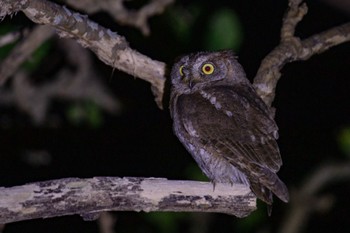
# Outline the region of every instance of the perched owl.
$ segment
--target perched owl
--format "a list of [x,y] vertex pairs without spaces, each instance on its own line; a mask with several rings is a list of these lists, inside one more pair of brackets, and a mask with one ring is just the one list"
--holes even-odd
[[170,109],[173,122],[173,130],[179,139],[193,157],[206,176],[214,183],[242,183],[249,186],[258,198],[271,205],[273,201],[272,193],[286,203],[289,199],[288,189],[276,174],[282,164],[280,153],[276,140],[278,136],[278,128],[268,107],[256,93],[250,82],[246,77],[242,67],[237,61],[232,51],[220,51],[218,52],[203,52],[195,53],[184,56],[176,62],[171,71],[171,80],[172,86],[171,90]]

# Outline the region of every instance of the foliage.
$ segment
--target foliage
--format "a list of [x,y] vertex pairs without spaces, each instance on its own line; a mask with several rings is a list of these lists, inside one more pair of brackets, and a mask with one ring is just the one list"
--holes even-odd
[[339,147],[343,153],[350,157],[350,127],[344,127],[343,130],[342,128],[338,134],[338,143]]
[[222,8],[217,10],[210,16],[206,32],[204,36],[204,45],[207,50],[213,50],[232,49],[237,52],[243,40],[243,35],[241,26],[240,21],[238,17],[234,11],[231,9]]

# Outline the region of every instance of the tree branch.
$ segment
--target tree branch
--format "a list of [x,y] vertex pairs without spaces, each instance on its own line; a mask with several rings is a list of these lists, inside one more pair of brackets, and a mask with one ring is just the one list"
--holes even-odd
[[26,185],[8,188],[0,188],[0,224],[20,221],[28,219],[45,218],[67,215],[79,214],[86,220],[93,220],[97,218],[100,212],[107,211],[142,211],[149,212],[153,211],[206,212],[213,212],[230,214],[239,217],[244,217],[256,209],[256,197],[247,186],[240,184],[226,185],[218,183],[213,191],[213,184],[206,182],[184,181],[172,181],[160,178],[140,178],[96,177],[91,179],[85,179],[71,178],[32,183]]
[[117,23],[124,25],[128,25],[133,26],[139,29],[145,35],[149,35],[150,31],[149,26],[147,21],[151,16],[162,13],[168,5],[174,2],[174,0],[153,0],[143,6],[137,10],[133,10],[127,9],[124,5],[125,0],[103,0],[105,1],[97,0],[86,0],[82,1],[72,0],[65,0],[69,5],[74,7],[74,8],[83,10],[89,14],[91,13],[95,13],[102,10],[103,11],[108,12],[110,16],[114,18]]
[[125,38],[101,26],[90,20],[85,16],[69,10],[65,7],[60,6],[45,0],[24,0],[20,1],[2,0],[0,3],[0,18],[6,15],[13,14],[17,11],[23,11],[29,19],[39,24],[47,24],[53,26],[61,37],[72,38],[76,39],[81,45],[90,49],[98,56],[100,60],[107,64],[131,75],[136,76],[152,84],[152,90],[156,98],[156,102],[161,109],[162,107],[162,99],[165,80],[165,63],[159,61],[153,60],[146,56],[130,48]]
[[8,44],[14,43],[14,42],[18,40],[19,37],[20,39],[21,33],[17,31],[13,31],[15,32],[10,32],[4,35],[0,36],[0,47],[2,47]]
[[290,203],[291,207],[285,219],[279,232],[284,233],[300,233],[305,226],[307,222],[309,217],[313,212],[327,209],[328,210],[331,206],[333,202],[333,198],[328,195],[324,195],[320,196],[320,191],[326,187],[336,182],[350,180],[350,163],[340,164],[336,164],[326,165],[322,166],[315,171],[304,183],[299,190],[292,191],[291,199]]
[[[18,45],[6,60],[7,66],[2,65],[0,69],[0,74],[12,72],[15,73],[12,84],[9,88],[0,90],[0,104],[17,105],[20,109],[28,114],[32,118],[34,123],[39,124],[46,122],[48,109],[53,99],[61,99],[79,101],[77,100],[92,101],[100,107],[110,113],[118,113],[120,109],[120,102],[113,96],[111,92],[102,85],[99,74],[94,67],[90,53],[72,40],[61,40],[60,46],[65,53],[66,59],[68,66],[59,70],[55,76],[53,81],[45,85],[36,85],[31,82],[26,72],[15,72],[14,66],[18,68],[21,62],[17,62],[30,54],[22,48],[28,48],[33,49],[33,40],[38,36],[29,36],[32,38]],[[38,34],[47,32],[48,27],[38,26],[32,34]],[[75,67],[73,70],[67,67]],[[13,64],[10,60],[14,60]]]
[[52,28],[48,26],[38,26],[33,29],[25,40],[23,40],[12,50],[10,55],[6,57],[6,59],[1,63],[0,68],[0,85],[4,84],[8,78],[14,74],[18,71],[19,66],[30,57],[32,53],[54,34]]
[[[158,106],[162,109],[162,100],[164,88],[166,67],[165,63],[153,60],[145,56],[130,48],[125,38],[103,27],[88,19],[87,17],[45,0],[26,0],[20,1],[2,0],[1,5],[0,17],[22,11],[32,20],[37,23],[44,24],[48,24],[56,28],[62,37],[72,37],[85,47],[89,48],[104,62],[109,65],[127,73],[145,80],[152,84],[152,90],[155,96]],[[307,11],[306,3],[301,4],[302,0],[289,0],[289,7],[283,20],[283,25],[281,31],[281,43],[263,59],[254,81],[254,86],[258,94],[265,102],[270,107],[274,99],[276,86],[281,75],[280,71],[284,65],[290,62],[298,60],[305,60],[315,54],[323,52],[331,47],[345,42],[350,40],[350,23],[345,24],[334,28],[300,41],[300,38],[294,36],[296,25],[300,22]]]
[[289,8],[286,13],[281,31],[281,39],[280,44],[265,57],[262,62],[254,79],[254,86],[258,94],[265,102],[270,107],[275,97],[275,91],[278,81],[281,76],[280,71],[283,67],[287,63],[299,60],[306,60],[312,56],[321,53],[334,46],[345,42],[350,41],[350,23],[347,23],[312,36],[301,41],[300,38],[294,36],[295,28],[307,12],[307,7],[305,3],[301,4],[302,0],[289,0]]

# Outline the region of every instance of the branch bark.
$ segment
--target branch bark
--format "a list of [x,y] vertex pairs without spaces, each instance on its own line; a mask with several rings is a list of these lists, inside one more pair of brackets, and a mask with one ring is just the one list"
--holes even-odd
[[109,65],[129,74],[140,78],[151,83],[153,92],[156,98],[156,102],[161,109],[162,107],[162,101],[165,79],[165,63],[154,60],[130,48],[126,39],[122,36],[103,27],[88,19],[88,17],[72,11],[66,8],[45,0],[24,0],[20,1],[2,0],[0,3],[0,18],[12,14],[18,11],[22,11],[30,19],[34,22],[40,24],[45,24],[50,25],[55,28],[61,37],[69,38],[73,38],[84,47],[86,47],[93,51],[99,58],[100,60]]
[[0,224],[38,218],[46,218],[66,215],[79,214],[86,220],[95,220],[101,212],[108,211],[142,211],[149,212],[153,211],[204,212],[211,212],[224,213],[240,217],[246,216],[256,209],[256,197],[247,186],[240,184],[227,185],[221,184],[217,184],[214,191],[212,184],[207,182],[183,181],[172,181],[160,178],[140,178],[96,177],[91,179],[70,178],[33,183],[21,186],[6,188],[0,188]]
[[307,7],[305,3],[301,4],[302,0],[289,0],[289,8],[284,16],[281,32],[281,39],[280,44],[267,55],[263,60],[254,79],[254,86],[258,94],[268,106],[271,106],[275,96],[275,91],[278,81],[281,76],[281,69],[288,63],[300,60],[307,60],[312,56],[323,52],[334,46],[338,45],[345,42],[350,41],[350,22],[333,28],[312,36],[306,39],[302,40],[294,35],[296,26],[307,12]]

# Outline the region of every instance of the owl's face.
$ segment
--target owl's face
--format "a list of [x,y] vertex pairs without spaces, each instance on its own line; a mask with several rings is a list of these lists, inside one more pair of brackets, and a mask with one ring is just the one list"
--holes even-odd
[[203,52],[190,54],[182,57],[176,62],[171,71],[171,80],[173,87],[179,93],[183,93],[185,94],[192,93],[205,87],[209,84],[211,85],[230,85],[244,81],[245,81],[245,76],[242,67],[238,63],[235,58],[232,51],[226,50],[227,51],[211,52]]

